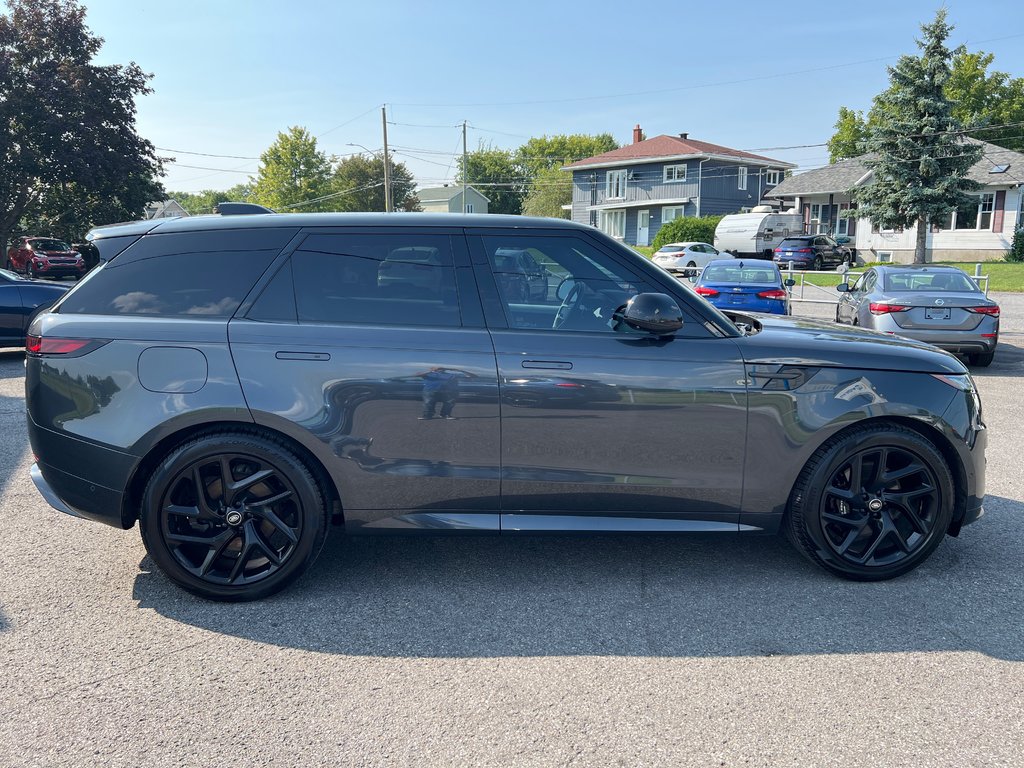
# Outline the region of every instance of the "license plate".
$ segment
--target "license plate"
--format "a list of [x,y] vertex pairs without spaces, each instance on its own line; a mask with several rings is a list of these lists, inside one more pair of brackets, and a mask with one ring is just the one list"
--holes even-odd
[[925,313],[926,320],[946,320],[950,319],[950,308],[926,308]]

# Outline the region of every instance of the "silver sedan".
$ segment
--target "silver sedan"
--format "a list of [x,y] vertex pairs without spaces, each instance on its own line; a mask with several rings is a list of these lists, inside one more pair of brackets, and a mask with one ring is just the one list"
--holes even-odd
[[971,365],[988,366],[992,361],[998,340],[1000,310],[998,304],[986,296],[972,279],[956,267],[907,265],[903,266],[880,266],[867,270],[852,286],[844,283],[836,287],[842,293],[836,312],[836,321],[929,343],[951,352],[967,356]]

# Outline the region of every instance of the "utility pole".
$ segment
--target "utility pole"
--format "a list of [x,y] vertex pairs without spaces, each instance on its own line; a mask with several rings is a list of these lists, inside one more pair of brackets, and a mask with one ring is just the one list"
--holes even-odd
[[385,212],[391,212],[392,208],[391,193],[391,182],[390,163],[388,147],[387,126],[386,105],[382,105],[383,146],[384,178],[384,185],[385,201],[384,208]]
[[463,213],[466,213],[468,204],[467,195],[468,156],[467,151],[466,126],[466,122],[464,119],[462,127],[463,151],[463,166],[462,170],[463,180]]

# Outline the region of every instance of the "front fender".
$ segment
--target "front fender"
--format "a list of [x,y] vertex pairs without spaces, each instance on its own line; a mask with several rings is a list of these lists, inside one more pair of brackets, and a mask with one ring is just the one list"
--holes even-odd
[[847,427],[867,419],[887,418],[916,421],[946,436],[958,434],[957,429],[943,419],[958,391],[929,374],[876,370],[755,364],[746,366],[749,389],[748,436],[745,457],[742,526],[767,530],[777,527],[786,508],[791,490],[804,466],[819,447]]

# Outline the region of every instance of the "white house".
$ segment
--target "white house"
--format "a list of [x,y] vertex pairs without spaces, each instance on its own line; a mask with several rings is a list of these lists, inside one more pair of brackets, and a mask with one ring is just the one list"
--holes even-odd
[[172,199],[167,199],[169,200],[152,202],[146,205],[144,214],[146,219],[186,217],[190,214],[176,201]]
[[[969,171],[969,177],[981,185],[971,204],[932,223],[927,236],[927,261],[982,261],[1002,259],[1010,245],[1015,229],[1024,225],[1024,154],[972,139],[966,140],[983,146],[983,156]],[[851,190],[871,183],[873,174],[865,165],[863,158],[853,158],[822,168],[798,174],[784,180],[766,196],[784,200],[784,206],[792,205],[803,214],[805,231],[849,238],[860,260],[900,263],[913,263],[916,242],[916,226],[900,231],[879,231],[866,219],[844,217],[840,214],[852,206]]]
[[465,210],[463,212],[463,189],[462,185],[447,186],[421,189],[416,192],[421,207],[424,212],[459,213],[488,213],[489,199],[471,185],[467,186]]

